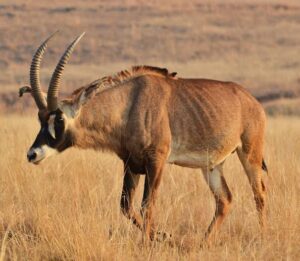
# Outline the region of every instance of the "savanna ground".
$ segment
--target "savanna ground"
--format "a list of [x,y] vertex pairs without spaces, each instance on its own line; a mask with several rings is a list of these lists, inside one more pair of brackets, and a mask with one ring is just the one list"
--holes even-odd
[[[300,166],[298,162],[300,155],[300,56],[300,5],[298,1],[237,1],[163,1],[75,1],[5,1],[0,2],[0,156],[0,260],[84,259],[123,260],[225,259],[300,260]],[[46,87],[54,66],[65,47],[74,37],[83,31],[87,33],[76,49],[63,77],[62,93],[67,93],[83,84],[125,68],[133,64],[148,64],[166,67],[184,77],[201,77],[235,81],[247,87],[255,96],[260,97],[269,115],[266,137],[266,159],[270,173],[264,177],[267,184],[267,215],[268,225],[263,239],[260,233],[251,189],[236,155],[232,155],[225,165],[225,175],[234,198],[232,210],[221,229],[215,243],[209,248],[200,248],[201,240],[214,212],[214,200],[199,171],[167,165],[165,171],[156,210],[156,222],[160,229],[173,233],[174,241],[172,247],[168,243],[143,245],[141,233],[122,216],[119,209],[119,202],[122,183],[122,164],[114,155],[72,149],[37,166],[26,163],[26,151],[31,144],[39,128],[36,113],[30,97],[18,101],[17,94],[18,87],[28,82],[29,62],[34,51],[41,41],[58,28],[62,32],[51,42],[42,65],[42,85]],[[136,209],[140,204],[143,183],[142,179],[136,201]]]
[[[0,185],[0,233],[2,241],[2,256],[23,260],[54,259],[84,260],[88,259],[119,260],[169,260],[206,258],[211,259],[220,259],[299,260],[300,224],[300,179],[299,172],[300,144],[299,140],[300,118],[269,118],[267,137],[266,160],[269,166],[269,175],[264,176],[267,186],[267,215],[268,225],[263,240],[261,237],[252,193],[246,177],[236,155],[232,155],[225,165],[225,175],[234,197],[232,210],[221,229],[218,238],[211,248],[200,248],[201,240],[214,212],[214,200],[199,170],[190,170],[170,165],[166,166],[157,204],[157,216],[156,220],[160,230],[171,232],[175,242],[172,247],[168,243],[143,245],[141,233],[122,216],[119,209],[119,202],[122,183],[122,163],[115,156],[89,151],[79,151],[73,148],[59,156],[51,158],[41,165],[34,166],[26,162],[26,151],[38,128],[37,120],[27,117],[1,117],[0,143],[0,164],[1,168]],[[140,202],[143,184],[141,180],[140,188],[136,202],[136,208]]]

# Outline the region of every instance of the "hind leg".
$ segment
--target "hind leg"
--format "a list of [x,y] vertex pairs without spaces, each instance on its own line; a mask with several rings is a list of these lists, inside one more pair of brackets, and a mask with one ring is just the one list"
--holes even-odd
[[264,227],[265,223],[265,185],[262,179],[262,164],[263,160],[260,152],[250,149],[248,153],[243,150],[243,148],[239,148],[237,151],[240,160],[248,177],[251,186],[253,191],[254,197],[256,203],[256,207],[258,212],[259,222],[262,228]]
[[221,164],[217,166],[212,170],[203,170],[204,175],[205,179],[211,190],[215,198],[216,206],[215,214],[207,230],[205,238],[209,242],[211,238],[216,232],[223,221],[229,210],[230,205],[232,201],[232,196],[225,179],[223,175],[223,168]]

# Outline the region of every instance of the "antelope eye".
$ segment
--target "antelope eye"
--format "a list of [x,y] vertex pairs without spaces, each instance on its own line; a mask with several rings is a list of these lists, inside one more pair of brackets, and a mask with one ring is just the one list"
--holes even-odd
[[62,123],[64,121],[63,117],[59,116],[58,115],[55,119],[55,122],[60,123]]

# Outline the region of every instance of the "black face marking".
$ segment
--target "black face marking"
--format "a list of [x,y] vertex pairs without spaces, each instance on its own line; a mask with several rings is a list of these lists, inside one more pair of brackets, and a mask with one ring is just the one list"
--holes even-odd
[[63,134],[65,130],[65,122],[63,116],[62,118],[62,113],[60,110],[59,112],[55,114],[54,124],[55,136],[57,140],[60,140],[63,135]]
[[[40,147],[43,145],[47,145],[52,148],[57,149],[61,146],[64,141],[65,131],[65,121],[63,117],[63,113],[61,110],[57,109],[56,111],[52,112],[45,117],[41,117],[39,114],[39,119],[41,126],[40,132],[38,134],[31,148],[35,148]],[[53,124],[54,124],[55,138],[49,133],[49,126],[48,122],[50,118],[53,114],[55,116]]]

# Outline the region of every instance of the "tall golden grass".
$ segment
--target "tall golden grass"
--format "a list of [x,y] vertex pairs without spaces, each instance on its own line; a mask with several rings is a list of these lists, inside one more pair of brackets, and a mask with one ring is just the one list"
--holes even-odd
[[[119,201],[122,184],[122,163],[114,155],[71,149],[61,155],[51,158],[38,167],[26,162],[26,153],[39,128],[37,119],[26,116],[4,116],[3,111],[10,111],[17,96],[17,87],[27,83],[31,57],[38,44],[54,30],[61,30],[46,52],[41,71],[42,85],[46,87],[56,62],[69,41],[84,30],[88,34],[78,46],[64,75],[62,91],[68,93],[72,90],[103,76],[124,69],[133,64],[150,64],[165,67],[178,72],[180,77],[201,77],[235,81],[245,86],[254,94],[261,94],[289,90],[299,95],[299,28],[300,24],[299,1],[260,0],[200,1],[151,1],[141,0],[109,1],[53,0],[27,1],[3,0],[0,6],[0,81],[1,87],[0,94],[16,93],[0,100],[0,188],[0,260],[60,260],[64,259],[85,260],[172,260],[227,259],[300,260],[300,164],[300,118],[285,117],[269,119],[266,147],[266,159],[270,172],[265,178],[268,187],[267,210],[268,225],[265,236],[261,238],[251,188],[235,154],[226,163],[225,174],[234,197],[233,208],[221,229],[216,241],[210,248],[200,248],[201,241],[214,212],[214,200],[199,171],[167,165],[165,171],[156,210],[156,221],[160,229],[172,233],[174,238],[173,246],[166,243],[142,245],[142,235],[120,214]],[[299,114],[299,98],[294,100],[278,100],[264,105],[270,114]],[[13,111],[32,111],[33,103],[23,101]],[[139,207],[143,185],[142,178],[135,206]]]
[[[119,201],[122,183],[122,163],[116,156],[97,152],[72,149],[58,156],[54,156],[39,166],[34,166],[26,162],[26,151],[31,144],[39,128],[37,120],[29,117],[11,116],[0,116],[0,229],[1,260],[85,260],[89,259],[98,260],[207,260],[227,259],[250,260],[300,260],[300,166],[298,161],[300,157],[300,118],[270,118],[268,124],[265,155],[270,174],[264,177],[267,184],[267,216],[268,224],[264,237],[261,237],[252,193],[246,177],[235,154],[225,164],[225,175],[234,197],[232,210],[226,219],[214,244],[209,248],[200,248],[201,240],[214,212],[214,200],[202,177],[201,171],[167,165],[165,171],[156,208],[156,221],[160,230],[164,230],[173,234],[175,244],[160,243],[142,244],[142,234],[121,215],[119,208]],[[136,208],[139,205],[143,186],[142,179],[136,201]]]

